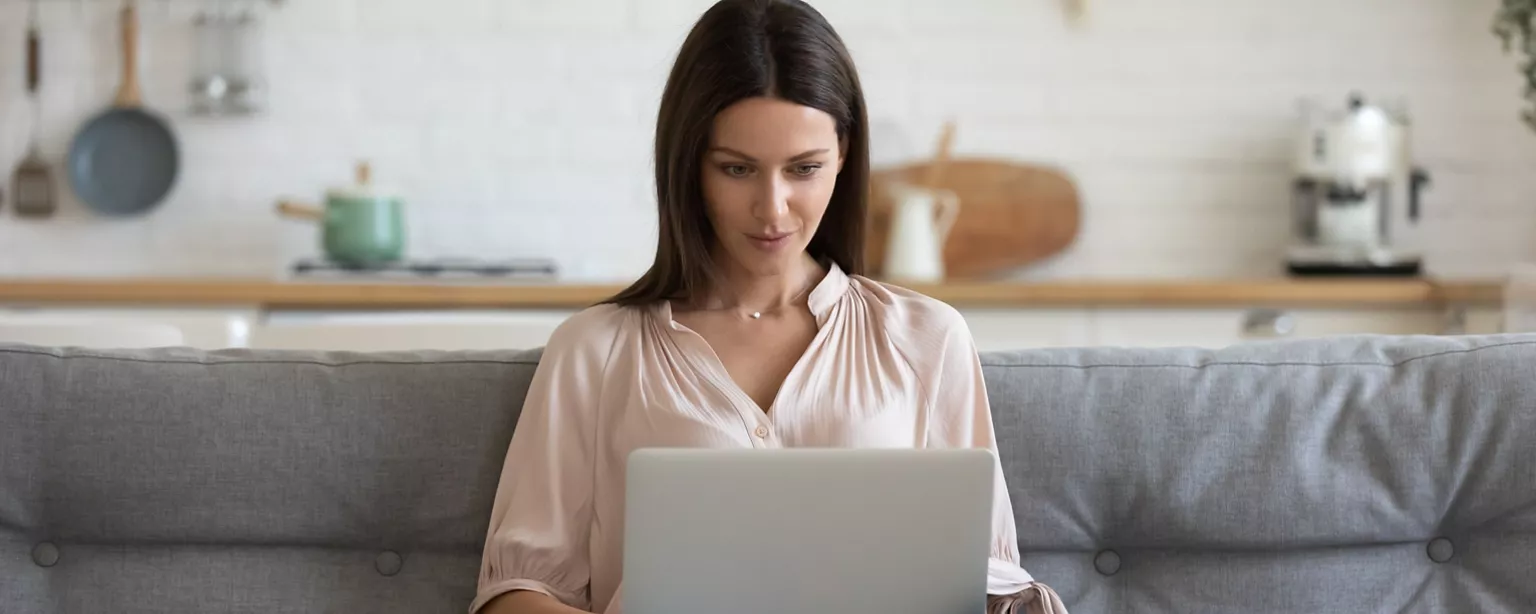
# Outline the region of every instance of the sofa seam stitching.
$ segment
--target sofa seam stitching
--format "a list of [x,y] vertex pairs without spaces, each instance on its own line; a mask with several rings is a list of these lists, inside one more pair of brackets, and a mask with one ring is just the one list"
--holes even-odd
[[1002,363],[993,362],[983,363],[983,367],[1016,368],[1057,368],[1080,369],[1109,368],[1168,368],[1203,369],[1208,367],[1227,366],[1279,367],[1290,366],[1333,367],[1382,367],[1393,368],[1428,359],[1452,355],[1477,353],[1481,351],[1515,346],[1536,345],[1536,341],[1519,341],[1495,344],[1473,348],[1443,351],[1407,358],[1397,362],[1303,362],[1295,361],[1273,362],[1243,361],[1219,361],[1200,364],[1174,364],[1168,363],[1146,364],[1115,364],[1111,363],[1079,365],[1055,363],[1048,364]]
[[372,360],[330,362],[314,360],[281,359],[208,361],[140,358],[91,354],[66,355],[44,351],[38,351],[9,348],[0,348],[0,353],[45,356],[60,360],[72,360],[89,359],[147,364],[190,365],[213,366],[236,365],[309,365],[331,367],[364,366],[379,365],[406,366],[468,364],[537,365],[538,361],[530,360],[452,359],[416,361],[394,361]]
[[[211,361],[150,359],[92,354],[64,355],[45,351],[10,348],[0,348],[0,353],[46,356],[59,360],[90,359],[148,364],[202,365],[211,367],[230,365],[308,365],[328,367],[369,366],[405,366],[469,364],[538,365],[538,360],[452,359],[420,361],[385,361],[375,360],[328,362],[324,361],[283,359]],[[1166,368],[1199,369],[1223,366],[1279,367],[1290,366],[1331,367],[1399,367],[1413,362],[1450,355],[1467,354],[1515,346],[1536,345],[1536,341],[1516,341],[1464,349],[1448,350],[1409,358],[1396,362],[1281,362],[1225,361],[1196,364],[1096,364],[1080,365],[1056,363],[1052,364],[1004,363],[984,362],[982,367],[1001,368],[1061,368],[1085,370],[1099,368]]]

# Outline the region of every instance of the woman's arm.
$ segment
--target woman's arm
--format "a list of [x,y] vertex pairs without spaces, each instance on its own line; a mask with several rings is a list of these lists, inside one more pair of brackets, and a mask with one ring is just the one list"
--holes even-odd
[[[998,454],[991,410],[976,346],[965,322],[958,312],[945,309],[946,321],[933,328],[945,331],[931,380],[926,446],[932,448],[982,448]],[[1066,608],[1050,587],[1038,582],[1020,566],[1016,524],[1010,498],[1001,464],[995,459],[992,525],[993,535],[988,568],[988,614],[1066,614]]]
[[557,600],[544,594],[532,591],[517,591],[504,594],[490,601],[480,610],[480,614],[584,614],[582,611],[563,604]]
[[[506,454],[491,513],[477,591],[470,613],[509,612],[516,614],[562,614],[602,607],[591,602],[589,544],[593,508],[594,444],[603,375],[617,332],[615,307],[591,308],[568,319],[553,332],[533,375]],[[485,609],[495,600],[495,609]]]

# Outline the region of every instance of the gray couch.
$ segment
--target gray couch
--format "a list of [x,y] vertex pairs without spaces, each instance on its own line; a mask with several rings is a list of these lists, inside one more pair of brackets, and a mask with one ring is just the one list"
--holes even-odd
[[[1262,344],[1218,351],[1099,349],[987,353],[986,374],[1027,568],[1059,590],[1073,612],[1536,612],[1536,335],[1471,338],[1356,338]],[[471,598],[496,477],[537,352],[372,354],[170,350],[90,351],[0,346],[0,612],[255,612],[463,613]]]

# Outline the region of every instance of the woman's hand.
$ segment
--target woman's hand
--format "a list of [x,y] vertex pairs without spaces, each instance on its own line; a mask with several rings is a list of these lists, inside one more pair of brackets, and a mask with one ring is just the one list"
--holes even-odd
[[987,614],[1067,614],[1067,610],[1052,588],[1036,582],[1024,590],[1011,595],[997,595],[989,596]]

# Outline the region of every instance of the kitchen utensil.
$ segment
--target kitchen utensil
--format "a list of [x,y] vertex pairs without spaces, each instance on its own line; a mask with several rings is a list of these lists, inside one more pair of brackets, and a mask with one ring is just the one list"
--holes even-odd
[[194,22],[198,50],[194,74],[190,84],[193,112],[202,115],[238,115],[256,112],[263,106],[264,80],[261,74],[259,59],[260,22],[253,10],[229,10],[220,2],[213,9],[199,13]]
[[482,259],[476,258],[450,258],[414,259],[363,266],[351,265],[323,259],[303,258],[292,264],[291,271],[295,277],[316,278],[328,277],[342,279],[364,277],[372,279],[440,279],[444,280],[481,279],[509,279],[554,281],[558,275],[558,265],[553,259],[545,258]]
[[1412,165],[1408,131],[1409,123],[1403,111],[1369,104],[1357,93],[1343,111],[1329,110],[1310,102],[1305,103],[1302,130],[1297,141],[1293,203],[1296,239],[1287,256],[1288,271],[1297,275],[1418,275],[1422,268],[1422,259],[1410,236],[1419,219],[1421,191],[1429,179],[1427,172]]
[[72,188],[86,205],[100,214],[114,216],[142,214],[159,205],[174,186],[179,169],[179,147],[169,124],[157,114],[143,107],[137,67],[138,24],[135,3],[131,0],[122,8],[123,81],[112,107],[89,121],[76,136],[69,152],[68,173]]
[[217,114],[223,112],[226,107],[229,94],[229,80],[225,58],[226,40],[228,36],[226,29],[226,17],[222,11],[223,3],[216,3],[211,11],[200,12],[193,20],[197,51],[193,76],[190,85],[192,100],[191,105],[193,113],[204,114]]
[[229,39],[230,45],[226,55],[226,61],[231,76],[230,83],[229,112],[240,114],[258,113],[265,107],[267,88],[263,58],[263,23],[256,11],[252,9],[244,9],[234,18]]
[[14,204],[18,217],[43,218],[52,216],[56,209],[53,180],[50,165],[40,152],[40,134],[41,130],[39,93],[41,70],[41,37],[37,14],[37,0],[33,0],[26,47],[26,77],[29,101],[32,116],[30,142],[27,155],[19,165],[13,176]]
[[934,158],[928,165],[919,185],[893,183],[886,185],[886,193],[892,198],[891,217],[888,223],[888,241],[881,268],[886,279],[899,282],[931,283],[941,281],[945,274],[942,250],[958,213],[959,201],[955,193],[938,187],[943,181],[952,152],[955,124],[951,121],[944,124],[939,137]]
[[286,217],[319,222],[322,233],[322,246],[327,259],[340,264],[363,267],[395,262],[402,258],[406,240],[403,199],[373,186],[371,166],[364,161],[356,167],[356,186],[329,190],[323,207],[303,204],[292,200],[282,200],[277,205],[278,213]]
[[951,190],[922,188],[897,184],[886,188],[893,201],[892,218],[882,271],[885,279],[898,282],[932,283],[942,281],[945,276],[943,249],[959,212],[960,203],[957,195]]
[[[1076,185],[1064,172],[1054,167],[981,158],[957,158],[947,162],[938,187],[953,192],[962,205],[942,252],[946,279],[972,279],[1004,274],[1060,254],[1075,241],[1080,227],[1081,207]],[[932,171],[929,162],[879,169],[873,173],[866,255],[873,276],[883,276],[883,269],[873,267],[884,262],[896,199],[889,187],[896,185],[920,185]]]

